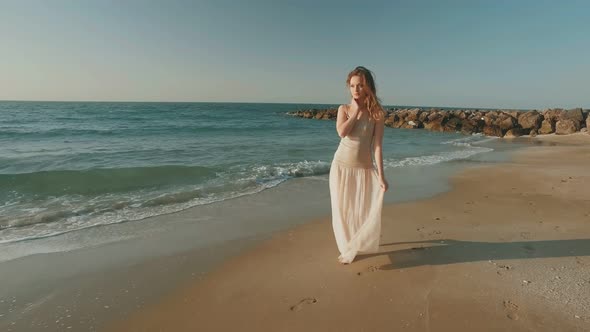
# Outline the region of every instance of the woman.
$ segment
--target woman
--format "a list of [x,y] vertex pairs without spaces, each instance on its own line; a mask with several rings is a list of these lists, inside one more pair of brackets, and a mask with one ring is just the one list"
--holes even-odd
[[[337,260],[345,265],[351,263],[357,254],[378,252],[381,227],[381,212],[384,192],[389,188],[383,172],[382,146],[384,125],[384,112],[377,97],[373,75],[368,69],[359,66],[349,73],[346,82],[352,97],[350,105],[342,105],[338,108],[336,128],[341,140],[332,162],[329,177],[333,228],[340,255]],[[375,169],[371,155],[371,151],[374,151]]]

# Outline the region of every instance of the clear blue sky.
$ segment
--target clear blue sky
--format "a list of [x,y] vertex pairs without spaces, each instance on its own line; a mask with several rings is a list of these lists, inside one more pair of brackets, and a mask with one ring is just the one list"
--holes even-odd
[[590,1],[475,1],[283,1],[279,0],[223,1],[142,1],[72,0],[0,1],[0,100],[199,101],[289,102],[304,103],[345,103],[349,98],[344,81],[347,73],[358,64],[375,71],[380,97],[386,105],[452,106],[506,108],[590,107]]

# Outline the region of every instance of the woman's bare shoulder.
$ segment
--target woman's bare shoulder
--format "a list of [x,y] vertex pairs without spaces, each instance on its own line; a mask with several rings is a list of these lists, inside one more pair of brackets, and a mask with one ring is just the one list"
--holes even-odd
[[343,111],[346,115],[348,118],[348,113],[349,105],[347,104],[341,104],[338,108],[338,112]]

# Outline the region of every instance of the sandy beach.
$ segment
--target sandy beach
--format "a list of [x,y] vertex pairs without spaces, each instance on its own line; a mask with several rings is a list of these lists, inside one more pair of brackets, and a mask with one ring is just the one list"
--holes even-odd
[[3,49],[0,74],[0,332],[65,332],[370,331],[463,332],[467,331],[590,332],[590,100],[586,82],[590,76],[589,1],[550,1],[452,2],[430,1],[362,3],[181,1],[157,2],[101,1],[7,1],[2,4]]
[[[236,330],[259,331],[326,331],[330,330],[351,331],[590,331],[590,175],[587,167],[590,163],[590,134],[575,134],[567,136],[550,135],[525,139],[540,144],[517,153],[511,162],[467,169],[452,178],[452,190],[429,199],[384,206],[381,253],[360,256],[350,265],[339,265],[329,216],[277,233],[270,239],[227,261],[201,279],[182,286],[156,302],[109,326],[106,331],[225,331]],[[391,190],[396,190],[395,179],[390,179]]]

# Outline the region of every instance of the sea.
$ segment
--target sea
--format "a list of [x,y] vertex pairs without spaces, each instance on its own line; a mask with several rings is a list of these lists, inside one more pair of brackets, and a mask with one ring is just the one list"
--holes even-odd
[[[335,121],[307,119],[292,116],[287,112],[315,108],[331,108],[339,105],[313,104],[231,103],[79,102],[44,102],[0,101],[0,245],[36,240],[108,225],[130,222],[140,223],[147,218],[176,212],[195,207],[226,202],[240,197],[256,195],[299,179],[317,179],[320,186],[326,187],[331,162],[340,140],[335,128]],[[423,181],[424,177],[431,176],[445,183],[452,172],[436,170],[458,169],[471,164],[500,162],[521,145],[479,135],[467,135],[419,130],[384,128],[384,165],[395,200],[411,199],[435,194],[449,187],[430,185],[434,180]]]

